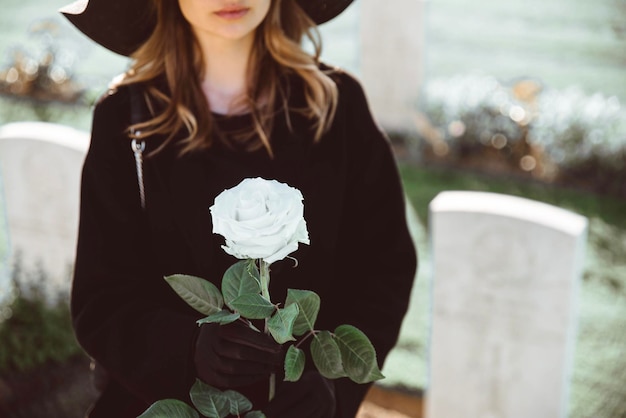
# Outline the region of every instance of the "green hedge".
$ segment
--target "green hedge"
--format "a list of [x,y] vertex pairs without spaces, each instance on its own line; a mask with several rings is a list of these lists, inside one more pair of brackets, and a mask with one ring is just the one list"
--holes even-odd
[[8,308],[8,317],[0,323],[0,374],[17,372],[22,373],[30,371],[49,363],[63,363],[73,356],[79,354],[81,350],[76,341],[72,329],[67,297],[59,297],[57,301],[53,303],[46,299],[39,288],[25,285],[19,281],[14,280],[17,294],[13,302]]

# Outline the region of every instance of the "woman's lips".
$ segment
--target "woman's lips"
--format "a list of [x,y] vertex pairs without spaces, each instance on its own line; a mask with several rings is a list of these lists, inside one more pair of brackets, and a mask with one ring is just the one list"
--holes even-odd
[[248,8],[236,7],[238,8],[226,8],[215,12],[216,15],[224,19],[231,20],[241,19],[240,18],[247,14],[250,9]]

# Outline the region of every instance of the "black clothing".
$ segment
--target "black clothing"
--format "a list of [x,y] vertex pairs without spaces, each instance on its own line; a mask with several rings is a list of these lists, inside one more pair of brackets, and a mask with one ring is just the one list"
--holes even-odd
[[[331,331],[342,323],[358,326],[373,342],[381,364],[395,343],[408,303],[416,266],[416,253],[407,229],[402,188],[388,141],[373,121],[362,88],[356,80],[342,72],[333,74],[339,90],[339,104],[332,128],[315,144],[309,122],[302,115],[291,114],[291,131],[284,116],[277,116],[272,136],[273,160],[264,149],[246,153],[217,142],[208,150],[178,157],[178,149],[172,145],[145,161],[146,211],[141,210],[133,155],[125,132],[130,123],[129,87],[122,87],[103,98],[95,108],[91,144],[83,169],[79,237],[71,306],[76,335],[83,348],[109,372],[112,380],[92,416],[135,417],[157,399],[172,398],[186,400],[195,375],[192,359],[193,344],[198,328],[194,321],[201,317],[174,293],[162,277],[178,273],[197,275],[220,285],[223,272],[237,260],[222,251],[223,237],[213,234],[209,209],[218,194],[248,177],[276,179],[300,190],[304,197],[305,215],[311,242],[292,254],[299,262],[295,269],[289,259],[272,264],[270,291],[274,302],[285,300],[287,288],[314,290],[321,298],[321,309],[316,328]],[[343,379],[335,381],[337,417],[353,418],[368,387]],[[261,402],[267,392],[264,384],[239,391]],[[226,124],[247,123],[244,115],[217,121]],[[158,147],[162,138],[148,139],[146,153]]]

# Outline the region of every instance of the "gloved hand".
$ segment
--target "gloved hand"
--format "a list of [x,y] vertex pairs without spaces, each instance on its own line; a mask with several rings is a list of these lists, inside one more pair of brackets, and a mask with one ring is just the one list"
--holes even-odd
[[195,347],[194,361],[198,378],[207,384],[225,389],[238,387],[250,384],[263,379],[269,379],[270,374],[280,370],[283,358],[281,345],[277,343],[269,336],[252,329],[239,321],[227,325],[207,324],[201,325]]
[[325,378],[316,371],[307,371],[303,375],[298,382],[283,382],[276,396],[263,411],[268,418],[333,418],[335,413],[336,404],[334,382]]

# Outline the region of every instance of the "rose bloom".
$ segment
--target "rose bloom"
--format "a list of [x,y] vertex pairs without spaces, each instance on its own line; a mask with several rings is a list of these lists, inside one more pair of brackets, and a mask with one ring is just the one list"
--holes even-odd
[[222,248],[229,254],[240,259],[262,259],[269,264],[283,259],[298,248],[299,243],[309,244],[309,238],[304,215],[303,196],[299,190],[277,181],[260,178],[249,178],[243,180],[240,184],[219,194],[210,209],[213,225],[213,232],[224,236],[226,244]]

